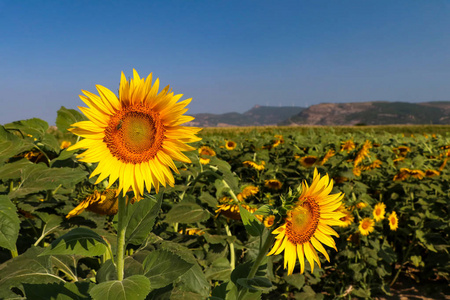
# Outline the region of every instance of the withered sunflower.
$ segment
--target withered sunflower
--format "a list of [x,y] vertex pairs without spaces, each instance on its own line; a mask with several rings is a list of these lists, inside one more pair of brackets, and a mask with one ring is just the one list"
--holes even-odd
[[337,250],[332,236],[339,236],[330,226],[336,225],[340,226],[344,223],[339,219],[346,215],[338,210],[342,203],[343,194],[339,193],[330,195],[333,185],[332,180],[329,179],[328,175],[321,177],[315,168],[312,185],[310,186],[305,182],[302,183],[302,192],[295,207],[289,212],[284,224],[277,228],[272,233],[277,234],[275,243],[268,255],[279,254],[284,250],[284,268],[288,267],[288,275],[292,274],[296,263],[297,257],[300,263],[300,272],[303,273],[305,266],[305,256],[311,267],[311,273],[314,269],[314,260],[320,268],[320,261],[316,251],[317,250],[323,254],[329,262],[329,256],[322,243]]
[[152,84],[152,73],[145,79],[140,77],[137,72],[133,70],[134,78],[128,81],[122,71],[118,97],[108,89],[100,85],[96,86],[99,96],[87,91],[82,91],[85,96],[79,96],[89,107],[78,107],[90,119],[72,124],[71,132],[84,138],[67,150],[88,149],[78,156],[82,162],[94,163],[98,162],[96,169],[92,172],[91,177],[99,175],[96,184],[109,177],[109,187],[119,179],[119,190],[125,194],[131,186],[137,198],[144,193],[144,185],[149,192],[153,186],[158,193],[160,183],[164,186],[174,184],[174,180],[171,170],[178,172],[173,160],[189,163],[190,159],[181,152],[195,150],[187,144],[201,140],[195,135],[202,129],[193,127],[186,127],[181,125],[195,118],[183,115],[187,110],[186,106],[192,99],[177,102],[182,96],[169,91],[169,85],[159,92],[159,78]]

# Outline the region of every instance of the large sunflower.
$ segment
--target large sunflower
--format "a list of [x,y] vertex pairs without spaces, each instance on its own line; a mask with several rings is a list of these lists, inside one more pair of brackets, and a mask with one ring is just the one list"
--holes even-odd
[[284,268],[288,267],[288,275],[292,274],[298,257],[301,269],[300,272],[303,273],[305,266],[305,256],[309,263],[313,273],[314,267],[314,261],[320,266],[320,261],[316,251],[317,250],[323,254],[329,262],[329,256],[322,243],[337,250],[332,235],[338,237],[338,234],[329,226],[336,225],[340,226],[344,224],[340,219],[346,215],[338,210],[342,203],[343,193],[329,195],[334,185],[327,175],[321,177],[315,168],[312,185],[310,186],[305,182],[302,183],[302,192],[295,207],[289,212],[284,224],[277,228],[272,233],[277,234],[274,246],[268,255],[279,254],[284,250]]
[[190,151],[195,149],[185,144],[201,140],[195,135],[202,129],[193,127],[186,127],[180,125],[194,119],[193,117],[182,115],[187,111],[185,107],[192,99],[177,102],[183,95],[174,95],[167,86],[159,93],[159,78],[152,84],[152,73],[145,79],[140,77],[137,72],[133,70],[133,79],[127,80],[122,72],[118,97],[108,89],[100,85],[96,86],[99,96],[87,91],[82,91],[85,96],[79,96],[90,108],[78,107],[90,120],[74,123],[70,131],[85,138],[68,149],[72,150],[83,148],[88,149],[79,155],[80,161],[99,164],[90,176],[99,175],[96,184],[109,177],[108,188],[119,179],[119,187],[118,192],[126,193],[131,186],[137,198],[144,193],[144,184],[148,192],[153,187],[159,192],[159,184],[173,186],[174,180],[171,170],[178,173],[174,160],[188,163],[191,161],[180,151]]

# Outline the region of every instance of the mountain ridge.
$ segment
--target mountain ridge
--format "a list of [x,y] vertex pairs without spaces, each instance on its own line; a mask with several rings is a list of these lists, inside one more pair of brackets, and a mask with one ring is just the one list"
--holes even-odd
[[232,112],[221,114],[212,114],[208,113],[194,114],[195,119],[187,124],[190,126],[207,127],[272,126],[278,125],[287,126],[316,125],[332,126],[337,125],[383,125],[406,124],[450,124],[450,101],[433,101],[413,103],[409,102],[374,101],[362,102],[324,103],[313,105],[307,108],[296,106],[266,106],[256,105],[249,110],[243,113]]

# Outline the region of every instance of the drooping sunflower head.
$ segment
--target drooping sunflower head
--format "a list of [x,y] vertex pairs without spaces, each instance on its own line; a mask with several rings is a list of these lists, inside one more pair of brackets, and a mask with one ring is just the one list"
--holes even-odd
[[204,165],[208,164],[210,162],[210,158],[207,157],[210,156],[216,156],[216,152],[211,148],[208,146],[201,146],[198,150],[198,151],[200,158],[200,163]]
[[236,142],[229,140],[230,141],[226,141],[225,146],[227,150],[233,150],[235,149],[237,145]]
[[279,190],[281,189],[283,184],[278,180],[276,179],[268,179],[270,180],[265,180],[265,182],[264,186],[267,188],[274,190]]
[[174,180],[171,170],[178,173],[174,160],[189,163],[190,159],[181,152],[195,150],[187,144],[201,140],[195,135],[202,129],[193,127],[186,127],[181,125],[194,119],[184,114],[191,99],[178,102],[182,95],[175,95],[170,91],[168,86],[159,92],[159,78],[152,85],[152,73],[145,79],[140,77],[136,70],[133,71],[134,78],[128,81],[122,72],[119,91],[119,97],[105,87],[97,85],[99,96],[84,90],[84,95],[80,97],[88,107],[78,107],[90,120],[74,123],[70,131],[84,139],[72,146],[68,150],[87,148],[85,152],[79,155],[80,161],[91,163],[98,163],[97,168],[92,172],[91,177],[99,175],[96,184],[109,177],[109,187],[119,179],[119,190],[125,194],[131,186],[137,197],[143,194],[145,187],[149,192],[153,186],[158,193],[160,183],[164,186],[174,184]]
[[305,256],[309,263],[313,273],[315,261],[320,266],[320,261],[318,256],[316,250],[320,252],[329,260],[329,256],[322,244],[336,249],[335,243],[331,236],[339,236],[330,226],[336,225],[340,226],[344,223],[339,219],[346,215],[338,210],[342,203],[343,193],[329,194],[334,186],[327,175],[321,177],[315,168],[313,181],[310,187],[306,182],[302,182],[302,192],[295,206],[288,213],[284,224],[277,228],[271,233],[276,234],[276,241],[274,246],[268,255],[279,254],[284,250],[284,268],[288,267],[288,275],[292,274],[298,257],[300,264],[300,272],[303,273],[305,265]]
[[396,231],[398,227],[398,219],[397,215],[395,211],[394,211],[389,215],[388,220],[389,218],[389,225],[391,230]]
[[318,158],[315,156],[308,155],[310,156],[305,156],[300,158],[300,163],[305,167],[311,167],[315,165],[318,161]]
[[341,150],[339,151],[346,151],[348,152],[354,149],[355,149],[355,144],[352,139],[349,140],[341,142]]
[[96,190],[90,195],[85,198],[77,207],[70,211],[66,218],[71,218],[80,214],[85,210],[91,211],[98,214],[103,215],[115,215],[118,211],[118,204],[117,191],[114,189],[109,189],[100,192]]
[[359,228],[360,233],[365,236],[374,231],[374,225],[375,223],[373,219],[369,218],[365,218],[361,220],[358,228]]
[[259,164],[255,163],[257,162],[249,161],[245,161],[244,160],[243,165],[254,169],[260,171],[265,169],[265,162],[263,161]]
[[428,177],[432,177],[440,175],[440,172],[435,170],[433,170],[429,169],[425,171],[425,176]]
[[376,222],[383,220],[385,217],[385,211],[386,205],[383,203],[379,203],[375,205],[373,212],[373,216]]

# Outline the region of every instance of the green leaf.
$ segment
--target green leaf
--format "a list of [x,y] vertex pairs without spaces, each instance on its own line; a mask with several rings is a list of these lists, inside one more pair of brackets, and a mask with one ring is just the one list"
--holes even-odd
[[59,153],[60,151],[60,145],[58,141],[55,136],[55,135],[48,133],[46,133],[41,141],[42,145],[43,143],[45,147],[56,153]]
[[68,109],[63,106],[61,106],[57,113],[56,124],[59,130],[64,133],[69,128],[71,124],[81,121],[86,120],[85,116],[79,112],[73,109]]
[[89,295],[88,291],[90,287],[94,286],[94,284],[89,282],[68,282],[64,283],[35,284],[23,284],[26,298],[28,299],[39,300],[88,300],[92,298]]
[[0,195],[0,246],[9,250],[14,251],[16,248],[16,242],[19,234],[20,226],[20,221],[17,215],[16,210],[16,206],[9,200],[8,196]]
[[70,254],[74,254],[86,256],[94,256],[101,255],[105,253],[107,249],[107,244],[97,233],[87,228],[76,228],[70,231],[57,239],[53,241],[49,247],[45,249],[41,255],[51,255]]
[[38,256],[42,249],[33,246],[24,253],[8,261],[0,266],[0,299],[7,299],[11,294],[11,288],[16,287],[14,288],[22,289],[22,285],[25,283],[35,284],[33,283],[44,283],[63,282],[64,280],[53,274],[51,261],[49,256],[41,257]]
[[[97,284],[98,283],[115,280],[117,280],[117,273],[116,268],[112,260],[110,259],[102,264],[96,275]],[[126,256],[124,260],[124,278],[129,277],[135,275],[143,275],[144,273],[142,264],[130,256]]]
[[19,160],[12,163],[7,163],[0,167],[0,179],[4,182],[11,179],[16,179],[20,178],[22,173],[25,168],[33,164],[32,162],[25,158]]
[[156,218],[160,210],[161,205],[163,197],[163,191],[156,195],[156,198],[145,195],[144,199],[143,199],[138,202],[128,206],[127,224],[125,238],[126,244],[130,243],[136,245],[140,245],[145,239],[151,231],[155,223]]
[[305,283],[305,277],[303,274],[299,274],[292,274],[288,276],[285,276],[284,278],[288,284],[289,284],[295,287],[300,290],[304,285]]
[[174,205],[171,210],[167,213],[166,218],[164,221],[168,223],[179,223],[183,224],[201,222],[207,220],[210,216],[209,212],[199,205],[195,203],[187,203],[181,202]]
[[23,168],[23,173],[21,177],[22,183],[18,189],[10,193],[9,195],[11,199],[21,197],[33,193],[45,190],[51,190],[56,188],[60,185],[74,185],[86,178],[87,172],[80,169],[68,168],[49,168],[43,164],[33,164]]
[[223,257],[222,257],[213,261],[210,268],[209,268],[205,271],[205,275],[208,280],[229,280],[232,270],[230,264],[230,263],[227,258]]
[[161,288],[172,283],[173,282],[189,270],[193,265],[193,264],[187,262],[178,256],[167,251],[157,250],[158,251],[151,252],[145,259],[143,263],[144,269],[144,274],[150,281],[152,290],[154,289]]
[[255,291],[260,290],[262,291],[270,289],[272,286],[272,284],[270,280],[264,277],[255,277],[250,279],[246,278],[238,278],[237,283],[241,286],[250,290],[251,291]]
[[263,233],[264,226],[255,216],[239,204],[240,212],[240,214],[246,230],[249,235],[255,236],[259,236]]
[[32,143],[26,140],[20,138],[14,134],[8,131],[2,126],[0,126],[0,164],[1,164],[8,159],[14,156],[30,149],[33,147]]
[[144,300],[148,294],[150,290],[150,284],[149,279],[142,275],[133,275],[133,276],[126,278],[122,281],[114,280],[116,281],[109,281],[101,283],[92,288],[89,294],[92,296],[93,300]]
[[31,135],[34,138],[40,139],[44,136],[48,128],[49,127],[47,122],[38,118],[34,118],[30,119],[18,121],[17,121],[3,125],[7,129],[15,129],[19,130],[23,133]]

